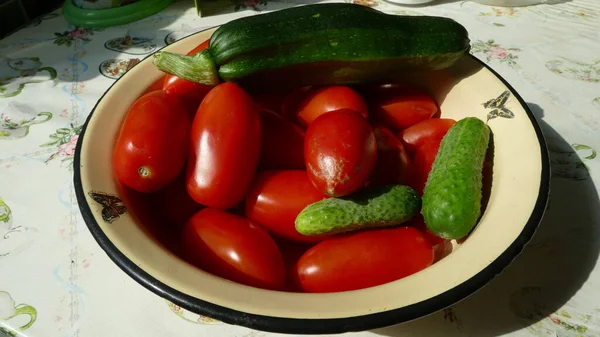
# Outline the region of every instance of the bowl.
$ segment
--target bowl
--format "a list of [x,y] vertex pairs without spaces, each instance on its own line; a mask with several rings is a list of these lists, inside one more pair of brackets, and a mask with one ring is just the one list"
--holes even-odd
[[[340,333],[373,329],[409,321],[439,311],[471,295],[490,281],[516,258],[533,235],[545,212],[549,190],[549,159],[543,135],[534,116],[518,93],[495,72],[473,56],[466,56],[452,67],[434,72],[407,74],[401,81],[412,81],[428,89],[440,105],[442,116],[457,119],[472,115],[487,122],[492,132],[494,157],[492,182],[487,205],[478,225],[464,242],[455,245],[452,252],[428,268],[399,280],[371,288],[344,292],[313,294],[265,290],[232,282],[202,271],[185,262],[158,241],[142,222],[143,216],[115,182],[111,168],[111,152],[121,122],[132,103],[165,74],[155,68],[150,57],[137,64],[111,86],[98,102],[85,123],[77,144],[74,165],[74,181],[78,203],[83,218],[94,238],[116,265],[137,282],[157,295],[192,312],[231,324],[271,332],[305,334]],[[211,36],[216,27],[192,35],[164,48],[164,50],[184,54]]]

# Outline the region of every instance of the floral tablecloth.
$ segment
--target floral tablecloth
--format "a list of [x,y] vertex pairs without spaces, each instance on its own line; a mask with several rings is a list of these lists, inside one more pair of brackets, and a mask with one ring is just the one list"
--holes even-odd
[[[79,213],[72,183],[72,161],[75,146],[81,127],[97,100],[109,86],[131,66],[157,49],[196,31],[244,16],[254,15],[312,1],[247,1],[237,10],[232,7],[207,17],[198,17],[191,1],[178,0],[159,14],[128,25],[101,30],[89,30],[68,25],[59,9],[0,41],[0,334],[37,337],[72,336],[90,337],[155,336],[265,337],[275,335],[228,325],[190,313],[156,296],[137,284],[113,264],[92,238]],[[597,187],[600,183],[600,160],[596,151],[600,146],[600,3],[596,0],[550,1],[542,5],[512,9],[486,6],[466,1],[437,1],[426,6],[399,6],[379,0],[346,0],[377,8],[385,12],[404,15],[440,15],[454,18],[469,30],[475,56],[486,62],[508,80],[523,97],[541,124],[549,145],[552,167],[551,200],[545,219],[530,245],[508,269],[479,292],[448,309],[410,323],[372,331],[347,334],[351,336],[554,336],[583,337],[600,336],[600,269],[597,264],[600,247],[600,210]]]

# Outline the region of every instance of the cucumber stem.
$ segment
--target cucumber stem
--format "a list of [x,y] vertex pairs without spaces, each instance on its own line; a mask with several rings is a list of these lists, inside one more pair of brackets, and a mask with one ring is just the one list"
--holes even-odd
[[176,76],[186,80],[210,86],[214,86],[220,83],[216,64],[208,50],[203,50],[193,56],[189,56],[166,52],[156,52],[154,55],[154,63],[157,68],[162,71]]

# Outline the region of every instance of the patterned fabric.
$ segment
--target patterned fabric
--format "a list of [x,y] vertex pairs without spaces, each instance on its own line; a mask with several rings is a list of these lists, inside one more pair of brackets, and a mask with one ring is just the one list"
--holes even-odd
[[[236,11],[234,7],[217,15],[201,18],[197,16],[192,2],[180,0],[158,14],[128,25],[101,30],[89,30],[68,25],[59,10],[0,41],[0,333],[33,337],[62,336],[141,336],[150,337],[175,336],[254,337],[275,335],[224,324],[186,311],[146,291],[116,267],[91,237],[79,213],[72,183],[72,158],[82,125],[99,98],[112,83],[132,66],[154,51],[196,31],[223,23],[238,17],[255,15],[312,1],[248,1]],[[600,248],[600,211],[597,186],[600,182],[600,75],[600,3],[595,0],[552,1],[548,4],[517,8],[492,7],[466,1],[437,1],[427,6],[399,6],[380,0],[345,0],[399,15],[436,15],[454,18],[469,30],[472,41],[472,53],[495,69],[520,93],[540,122],[548,142],[552,166],[551,200],[545,219],[531,243],[509,268],[476,294],[446,310],[410,323],[374,331],[346,334],[350,336],[551,336],[584,337],[600,336],[600,269],[596,266]]]

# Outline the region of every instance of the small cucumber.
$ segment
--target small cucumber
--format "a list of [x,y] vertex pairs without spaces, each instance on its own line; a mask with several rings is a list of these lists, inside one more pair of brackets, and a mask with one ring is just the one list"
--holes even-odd
[[421,199],[415,190],[407,186],[401,185],[389,185],[372,187],[344,198],[328,198],[312,204],[303,209],[296,219],[295,225],[298,232],[305,235],[333,234],[369,228],[394,226],[410,220],[418,213],[421,206]]
[[486,153],[489,145],[490,131],[488,127],[482,120],[472,117],[468,117],[460,120],[451,127],[442,141],[425,186],[422,199],[422,213],[428,229],[441,238],[450,239],[458,239],[467,235],[476,226],[481,210],[482,188],[482,171]]

